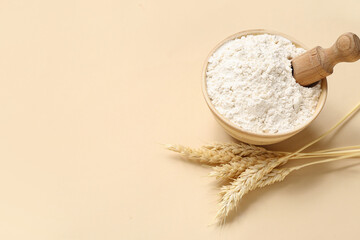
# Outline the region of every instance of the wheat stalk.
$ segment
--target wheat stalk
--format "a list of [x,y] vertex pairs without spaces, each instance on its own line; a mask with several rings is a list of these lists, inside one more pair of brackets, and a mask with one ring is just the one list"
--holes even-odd
[[284,178],[292,172],[312,165],[321,164],[330,162],[354,157],[359,157],[360,155],[359,153],[351,153],[345,155],[318,161],[308,163],[290,168],[273,169],[270,173],[266,175],[257,183],[257,187],[260,188],[270,185],[274,183],[282,181]]

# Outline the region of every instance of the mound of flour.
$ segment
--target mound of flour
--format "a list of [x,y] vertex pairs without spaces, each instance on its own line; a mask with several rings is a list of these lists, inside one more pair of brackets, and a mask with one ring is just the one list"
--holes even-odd
[[303,87],[296,82],[292,75],[291,59],[303,53],[304,49],[295,47],[291,41],[280,36],[265,34],[261,35],[250,35],[229,41],[220,47],[209,59],[206,75],[208,95],[218,112],[243,129],[255,133],[283,133],[294,129],[305,123],[314,113],[321,92],[320,83],[311,88]]

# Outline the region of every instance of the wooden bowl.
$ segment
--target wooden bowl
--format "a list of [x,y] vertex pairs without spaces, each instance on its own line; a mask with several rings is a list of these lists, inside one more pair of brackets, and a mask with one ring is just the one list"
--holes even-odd
[[208,95],[207,89],[206,74],[208,64],[208,60],[217,49],[225,43],[229,41],[243,36],[250,35],[269,34],[274,35],[278,35],[290,40],[295,46],[305,48],[303,49],[309,50],[306,46],[293,38],[281,33],[275,31],[260,29],[256,29],[252,30],[248,30],[237,33],[228,37],[215,46],[215,48],[211,51],[206,59],[203,69],[202,74],[202,92],[208,106],[212,112],[216,119],[225,130],[229,134],[233,137],[241,141],[252,144],[261,145],[266,145],[276,143],[284,140],[294,135],[302,130],[306,127],[318,116],[324,105],[326,100],[327,94],[327,82],[326,78],[322,79],[320,84],[322,91],[315,111],[312,117],[306,122],[302,125],[291,131],[283,133],[275,134],[255,133],[247,131],[236,125],[229,120],[223,116],[216,110],[211,101]]

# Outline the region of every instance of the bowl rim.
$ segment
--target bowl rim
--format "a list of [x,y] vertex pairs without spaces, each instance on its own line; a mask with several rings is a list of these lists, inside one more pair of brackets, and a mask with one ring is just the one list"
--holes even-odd
[[327,80],[326,78],[321,79],[318,84],[321,84],[321,93],[319,97],[318,104],[312,117],[308,119],[305,123],[301,125],[296,128],[289,131],[278,133],[256,133],[246,130],[235,124],[218,112],[212,103],[207,91],[207,86],[206,75],[209,57],[210,58],[216,50],[227,42],[235,39],[243,37],[241,36],[254,35],[266,34],[273,35],[278,35],[283,37],[291,41],[295,46],[303,48],[306,50],[310,49],[306,45],[291,37],[286,34],[277,31],[264,29],[250,29],[248,30],[241,31],[231,35],[226,38],[218,43],[210,52],[207,56],[204,64],[202,70],[202,82],[201,86],[203,95],[207,104],[210,109],[222,122],[230,127],[253,137],[268,138],[281,137],[285,137],[289,135],[293,135],[302,130],[317,118],[324,106],[327,98],[328,89]]

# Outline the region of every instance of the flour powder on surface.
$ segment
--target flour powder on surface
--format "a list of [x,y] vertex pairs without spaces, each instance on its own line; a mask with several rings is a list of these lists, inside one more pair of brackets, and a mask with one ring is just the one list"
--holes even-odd
[[291,59],[305,52],[303,48],[298,48],[289,40],[281,36],[264,34],[262,35],[250,35],[229,41],[223,45],[209,58],[206,76],[208,95],[217,111],[236,125],[245,130],[256,133],[281,133],[290,131],[302,125],[311,118],[316,108],[321,90],[320,84],[310,88],[299,85],[292,76]]

